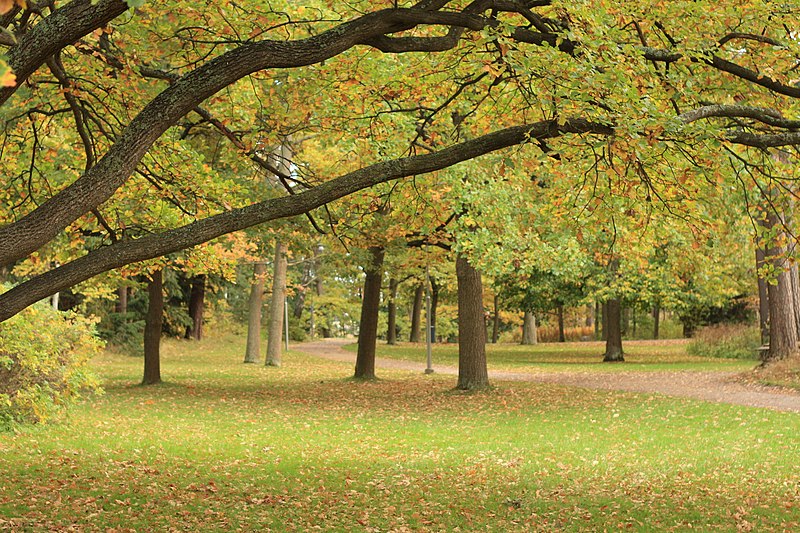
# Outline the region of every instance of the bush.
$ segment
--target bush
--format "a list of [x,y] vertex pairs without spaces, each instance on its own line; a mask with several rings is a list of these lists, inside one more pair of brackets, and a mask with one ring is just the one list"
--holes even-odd
[[97,378],[87,370],[87,360],[101,349],[102,345],[95,332],[93,321],[71,312],[66,313],[57,311],[44,303],[38,303],[0,324],[0,429],[8,429],[18,423],[41,423],[57,419],[76,401],[83,392],[99,390]]
[[696,333],[694,338],[687,348],[688,354],[705,357],[745,359],[757,359],[757,350],[761,343],[759,330],[755,327],[738,324],[719,324],[702,328]]

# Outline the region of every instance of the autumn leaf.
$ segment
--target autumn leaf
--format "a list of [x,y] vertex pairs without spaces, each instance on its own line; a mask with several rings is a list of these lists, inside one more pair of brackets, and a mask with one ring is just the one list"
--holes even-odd
[[[7,68],[0,64],[0,82],[0,87],[12,87],[16,85],[16,77],[12,70]],[[6,70],[2,71],[3,67]]]
[[27,4],[26,0],[0,0],[0,14],[5,14],[12,10],[15,4],[21,8],[26,8]]

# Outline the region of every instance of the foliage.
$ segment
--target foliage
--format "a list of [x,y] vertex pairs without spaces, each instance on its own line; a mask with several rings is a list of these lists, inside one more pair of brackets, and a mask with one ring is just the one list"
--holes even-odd
[[761,343],[760,332],[757,327],[740,324],[717,324],[702,328],[696,334],[693,340],[687,347],[687,352],[700,357],[708,357],[742,359],[757,359],[758,354],[757,350]]
[[36,423],[47,422],[58,418],[80,398],[81,393],[98,391],[98,381],[88,367],[89,359],[100,351],[102,344],[96,336],[94,321],[73,313],[61,313],[42,302],[27,309],[10,320],[0,324],[0,429],[21,423]]

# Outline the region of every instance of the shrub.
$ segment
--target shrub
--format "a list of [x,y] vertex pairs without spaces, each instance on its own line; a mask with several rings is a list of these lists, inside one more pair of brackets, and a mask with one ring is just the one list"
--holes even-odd
[[738,324],[719,324],[702,328],[696,333],[694,338],[687,348],[688,354],[705,357],[745,359],[757,359],[757,350],[761,343],[759,330],[755,327]]
[[7,429],[18,423],[41,423],[59,418],[79,397],[82,392],[99,391],[97,378],[86,368],[89,358],[101,350],[102,344],[95,333],[93,321],[74,313],[59,312],[44,303],[38,303],[5,322],[0,323],[0,429]]

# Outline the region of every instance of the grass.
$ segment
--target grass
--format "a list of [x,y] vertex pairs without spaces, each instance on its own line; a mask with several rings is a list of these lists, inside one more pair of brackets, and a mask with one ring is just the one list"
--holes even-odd
[[[605,346],[602,342],[547,343],[528,346],[509,344],[487,345],[487,359],[490,369],[516,371],[532,370],[537,371],[680,371],[722,370],[741,371],[752,369],[758,362],[754,360],[734,360],[694,356],[686,353],[687,342],[680,340],[661,341],[634,341],[624,342],[625,364],[610,364],[601,362]],[[377,352],[378,357],[419,362],[423,365],[427,357],[425,344],[402,343],[394,346],[379,344]],[[432,351],[433,364],[458,366],[458,344],[434,344]],[[354,344],[344,348],[355,352],[357,348]]]
[[223,338],[200,343],[166,342],[162,366],[167,384],[140,388],[141,359],[108,353],[94,362],[106,383],[106,395],[90,399],[75,410],[69,423],[0,435],[0,530],[174,531],[514,531],[717,530],[790,531],[800,529],[800,474],[795,463],[800,449],[800,417],[794,414],[647,395],[575,389],[548,384],[497,382],[494,389],[473,395],[453,392],[454,377],[381,371],[382,380],[365,383],[350,381],[351,365],[319,360],[294,352],[285,355],[282,369],[240,364],[244,351],[241,339]]

